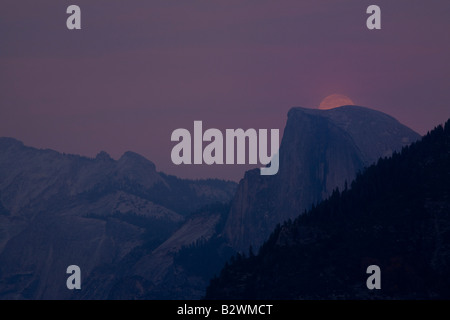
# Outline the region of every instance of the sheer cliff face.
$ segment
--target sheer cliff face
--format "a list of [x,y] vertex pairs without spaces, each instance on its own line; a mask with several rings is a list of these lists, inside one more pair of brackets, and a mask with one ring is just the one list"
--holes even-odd
[[[212,278],[205,299],[254,299],[259,300],[276,299],[389,300],[448,300],[450,296],[450,201],[450,120],[443,126],[438,126],[419,141],[391,157],[377,162],[354,180],[350,189],[344,192],[337,192],[304,215],[275,229],[258,254],[235,259],[223,268],[218,277]],[[381,290],[368,290],[366,283],[368,276],[366,272],[371,265],[377,265],[381,271]]]
[[358,171],[371,164],[381,157],[385,157],[418,139],[419,135],[386,114],[366,108],[354,106],[344,106],[329,110],[294,108],[288,113],[288,118],[280,148],[280,166],[278,174],[273,176],[259,176],[259,170],[248,171],[240,183],[225,228],[225,233],[232,246],[238,250],[246,251],[250,245],[258,248],[277,224],[296,217],[313,204],[327,197],[337,187],[344,188],[346,180],[349,185]]

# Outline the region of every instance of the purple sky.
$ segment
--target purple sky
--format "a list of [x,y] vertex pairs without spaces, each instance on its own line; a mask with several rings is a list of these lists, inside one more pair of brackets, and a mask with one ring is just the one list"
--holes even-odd
[[[243,174],[246,166],[174,166],[170,159],[170,133],[177,128],[192,129],[194,120],[202,120],[204,128],[279,128],[281,134],[285,124],[287,111],[293,106],[316,107],[324,97],[334,93],[346,94],[357,104],[386,112],[421,134],[450,118],[450,1],[436,0],[363,1],[359,0],[213,0],[148,0],[99,0],[47,1],[1,0],[0,5],[0,136],[15,137],[28,145],[94,157],[102,149],[116,159],[127,150],[138,152],[154,162],[158,170],[184,177],[216,177],[238,180]],[[66,7],[71,4],[80,5],[82,12],[82,31],[69,31],[66,27]],[[382,30],[370,31],[366,28],[366,7],[371,4],[380,5],[382,12]]]

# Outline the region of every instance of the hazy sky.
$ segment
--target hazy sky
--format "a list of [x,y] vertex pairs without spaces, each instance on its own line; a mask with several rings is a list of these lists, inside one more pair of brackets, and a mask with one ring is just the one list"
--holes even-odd
[[[201,0],[129,0],[125,1],[101,0],[45,1],[1,0],[0,5],[0,136],[14,137],[31,146],[91,156],[104,149],[116,159],[127,150],[138,152],[154,162],[158,170],[184,177],[214,177],[239,179],[246,168],[241,166],[176,166],[171,163],[170,151],[174,144],[170,140],[171,132],[177,128],[193,129],[193,120],[202,120],[205,128],[278,128],[283,131],[287,112],[293,106],[317,107],[323,98],[334,93],[347,95],[357,104],[386,112],[421,134],[450,118],[450,1],[440,0],[363,1],[359,0]],[[82,30],[69,31],[66,27],[66,7],[71,4],[80,5],[82,13]],[[382,30],[366,29],[366,8],[371,4],[380,5],[382,13]]]

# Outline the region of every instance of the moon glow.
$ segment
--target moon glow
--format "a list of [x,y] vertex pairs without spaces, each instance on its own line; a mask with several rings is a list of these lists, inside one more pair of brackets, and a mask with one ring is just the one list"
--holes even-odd
[[318,108],[324,110],[326,110],[336,108],[345,105],[354,105],[353,101],[348,97],[344,95],[340,94],[332,94],[323,99]]

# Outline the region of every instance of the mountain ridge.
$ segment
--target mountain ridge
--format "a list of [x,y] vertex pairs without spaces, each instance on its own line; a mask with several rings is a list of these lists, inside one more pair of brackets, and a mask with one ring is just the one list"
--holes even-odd
[[[143,246],[148,252],[165,242],[186,220],[189,213],[206,205],[217,202],[228,202],[234,193],[236,183],[217,180],[193,180],[181,179],[158,172],[152,162],[133,152],[125,152],[119,160],[114,160],[105,152],[101,152],[94,158],[63,154],[53,150],[28,147],[18,140],[10,138],[0,138],[0,299],[75,299],[80,296],[65,287],[66,267],[73,264],[80,265],[83,278],[96,277],[105,281],[106,288],[111,288],[119,279],[123,273],[108,274],[108,278],[101,278],[102,271],[116,265],[121,266]],[[89,287],[84,287],[90,298],[101,299],[108,297],[108,292]]]
[[[349,106],[329,111],[292,108],[289,114],[280,150],[281,171],[275,176],[261,176],[258,169],[246,172],[240,184],[214,179],[186,180],[157,171],[154,163],[139,154],[129,151],[116,160],[104,151],[99,152],[95,158],[62,154],[53,150],[28,147],[18,140],[0,137],[0,298],[9,298],[120,299],[178,299],[201,298],[208,281],[235,250],[247,250],[249,245],[264,241],[276,224],[300,212],[309,200],[312,204],[327,196],[335,186],[350,180],[372,155],[358,141],[358,132],[365,130],[363,142],[383,142],[376,152],[380,156],[394,146],[409,143],[401,140],[406,132],[412,140],[418,136],[404,128],[393,118],[366,108]],[[78,262],[86,279],[82,295],[68,293],[60,284],[65,282],[64,273],[54,273],[66,264]],[[351,117],[355,113],[362,112],[363,116]]]

